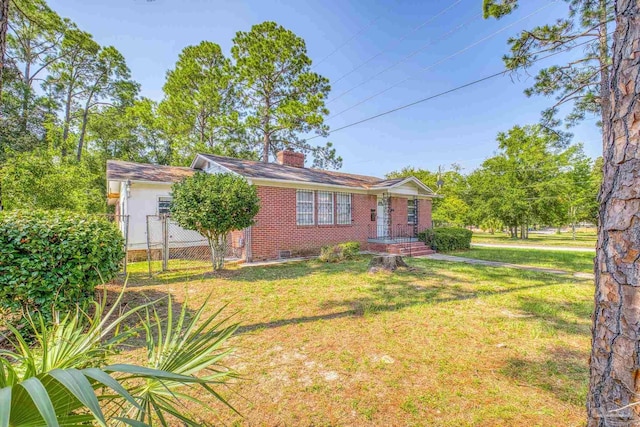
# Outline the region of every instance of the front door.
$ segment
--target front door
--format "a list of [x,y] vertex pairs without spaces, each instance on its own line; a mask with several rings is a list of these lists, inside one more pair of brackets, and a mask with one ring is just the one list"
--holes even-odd
[[388,207],[389,199],[382,196],[378,196],[377,201],[377,238],[384,238],[389,237],[389,211]]

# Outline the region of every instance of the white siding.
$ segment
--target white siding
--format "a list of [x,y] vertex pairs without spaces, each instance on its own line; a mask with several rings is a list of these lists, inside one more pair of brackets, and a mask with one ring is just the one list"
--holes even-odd
[[[171,183],[147,183],[131,182],[129,196],[125,203],[125,210],[122,214],[129,215],[129,250],[147,249],[147,244],[146,225],[147,215],[157,215],[158,196],[171,196]],[[120,197],[126,197],[126,193],[122,192]]]

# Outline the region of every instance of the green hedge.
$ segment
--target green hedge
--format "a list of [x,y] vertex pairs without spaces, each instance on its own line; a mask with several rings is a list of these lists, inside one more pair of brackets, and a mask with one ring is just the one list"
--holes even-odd
[[38,310],[49,319],[53,310],[65,310],[91,299],[96,285],[113,278],[120,268],[124,255],[124,241],[118,228],[103,217],[72,214],[58,211],[38,212],[11,211],[0,214],[0,308],[18,313],[22,310],[30,312]]
[[332,246],[326,246],[322,247],[321,252],[319,259],[325,262],[335,262],[352,259],[358,255],[360,251],[360,243],[356,241],[351,241]]
[[418,234],[418,238],[428,246],[435,250],[445,252],[457,250],[470,249],[472,235],[472,231],[462,228],[435,228],[431,229],[428,229]]

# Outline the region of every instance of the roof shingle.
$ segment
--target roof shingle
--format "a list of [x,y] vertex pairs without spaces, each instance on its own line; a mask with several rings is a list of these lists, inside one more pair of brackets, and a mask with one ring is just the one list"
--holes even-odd
[[[366,189],[391,187],[405,178],[385,179],[377,177],[310,168],[301,168],[276,164],[204,154],[200,154],[200,156],[244,177],[255,179],[280,180],[316,184],[333,185]],[[177,182],[193,174],[197,171],[189,167],[182,167],[159,165],[113,160],[108,160],[107,165],[107,181],[126,181]]]
[[107,181],[123,181],[130,180],[137,181],[168,182],[178,182],[184,178],[192,175],[195,171],[188,167],[183,167],[159,165],[112,160],[107,160]]
[[365,188],[369,188],[377,184],[385,182],[385,180],[377,177],[344,173],[340,172],[309,168],[301,168],[271,163],[266,163],[248,160],[232,158],[206,154],[200,154],[201,156],[218,164],[232,171],[248,178],[283,180],[305,183],[312,183]]

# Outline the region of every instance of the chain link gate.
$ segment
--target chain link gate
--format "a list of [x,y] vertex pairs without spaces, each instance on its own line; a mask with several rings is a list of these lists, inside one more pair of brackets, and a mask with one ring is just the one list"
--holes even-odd
[[[163,271],[211,267],[211,254],[208,239],[195,231],[182,228],[168,215],[148,215],[146,219],[147,257],[148,266],[150,276],[155,272]],[[241,257],[241,249],[233,247],[231,236],[227,236],[225,260],[233,260]]]

